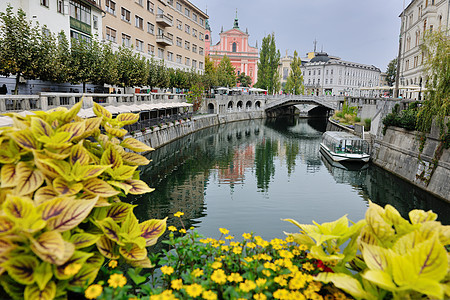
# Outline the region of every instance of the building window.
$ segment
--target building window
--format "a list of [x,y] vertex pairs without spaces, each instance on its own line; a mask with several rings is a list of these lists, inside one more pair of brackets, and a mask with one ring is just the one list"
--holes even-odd
[[154,24],[153,24],[149,22],[147,22],[147,32],[150,34],[154,35],[154,31],[155,27]]
[[197,22],[198,19],[197,14],[193,13],[192,17],[195,22]]
[[203,26],[204,24],[204,19],[203,18],[199,18],[200,24],[201,25]]
[[57,12],[63,14],[64,14],[64,4],[63,0],[58,0],[57,3]]
[[182,63],[182,56],[181,55],[177,55],[176,58],[176,62],[180,64]]
[[192,66],[193,68],[197,68],[197,61],[196,60],[192,60]]
[[237,44],[234,42],[232,45],[232,52],[237,52]]
[[203,62],[199,62],[199,69],[203,69],[204,67],[203,68],[204,63]]
[[193,37],[197,37],[197,30],[195,29],[193,29],[192,32]]
[[178,37],[177,37],[176,41],[176,45],[179,47],[182,47],[182,39]]
[[177,2],[176,3],[176,9],[181,12],[182,12],[182,7],[181,3]]
[[122,7],[121,10],[121,18],[122,20],[127,22],[130,23],[130,11],[125,8]]
[[181,21],[177,19],[177,29],[182,30],[182,22]]
[[143,30],[143,19],[140,17],[136,15],[135,18],[135,26],[140,29]]
[[189,34],[190,32],[190,26],[186,24],[185,25],[185,32]]
[[185,60],[185,64],[186,66],[190,66],[190,58],[186,57]]
[[190,50],[190,43],[187,41],[185,41],[185,48],[186,50]]
[[328,79],[325,79],[325,84],[328,84]]
[[109,27],[106,27],[106,40],[110,41],[115,43],[116,41],[116,30],[113,29]]
[[131,45],[131,37],[129,35],[122,33],[122,45],[126,47],[130,47]]
[[168,0],[167,3],[171,6],[173,7],[173,0]]
[[136,39],[136,50],[140,52],[141,52],[145,51],[143,49],[143,41]]
[[160,48],[158,48],[158,57],[162,59],[164,59],[164,50]]
[[43,6],[47,7],[48,9],[49,5],[49,0],[40,0],[40,4]]
[[200,55],[204,55],[204,49],[201,47],[199,47],[199,53]]
[[333,75],[333,69],[330,70],[331,75]]
[[135,1],[138,5],[143,6],[143,0],[135,0]]
[[98,16],[94,15],[93,16],[93,27],[94,29],[98,29]]
[[154,13],[154,6],[153,2],[152,2],[148,0],[147,1],[147,10],[152,13]]
[[113,15],[116,15],[116,9],[115,11],[116,7],[115,9],[116,3],[113,1],[109,0],[105,0],[105,2],[106,12],[107,12]]
[[199,40],[203,41],[204,40],[203,36],[204,37],[203,33],[199,33]]
[[148,54],[150,55],[154,55],[154,46],[150,44],[148,44]]
[[192,47],[192,52],[197,53],[197,45],[193,44]]
[[173,53],[171,52],[167,52],[167,60],[169,61],[173,61]]
[[91,10],[90,6],[85,5],[80,2],[75,0],[71,0],[70,3],[70,16],[75,19],[81,22],[86,24],[91,25]]
[[185,16],[190,17],[190,10],[187,8],[185,8]]
[[330,84],[333,84],[333,79],[331,77],[330,81]]
[[205,40],[208,40],[209,39],[209,35],[207,33],[205,36]]
[[320,75],[321,71],[320,73],[320,68],[318,71],[318,75]]

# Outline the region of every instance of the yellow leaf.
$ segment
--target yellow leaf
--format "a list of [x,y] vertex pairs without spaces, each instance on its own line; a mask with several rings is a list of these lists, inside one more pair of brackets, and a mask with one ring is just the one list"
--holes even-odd
[[107,258],[112,259],[117,259],[120,257],[115,246],[115,243],[109,239],[105,236],[102,236],[97,242],[96,244],[98,249],[101,254]]
[[72,235],[69,242],[73,243],[76,249],[79,249],[88,247],[94,244],[99,240],[100,236],[101,235],[97,235],[86,233],[79,233]]
[[64,241],[60,233],[55,231],[49,231],[41,234],[37,240],[32,240],[31,249],[33,252],[43,260],[52,264],[55,264],[57,260],[61,260],[64,256]]
[[21,147],[25,149],[32,150],[37,149],[38,144],[33,135],[33,134],[29,128],[11,133],[11,138]]
[[17,282],[24,285],[31,285],[34,281],[34,275],[33,277],[34,270],[39,264],[38,260],[34,257],[30,255],[21,255],[19,256],[11,257],[7,262],[3,263],[3,265],[7,271],[9,276],[10,276]]
[[43,290],[40,290],[38,286],[36,285],[28,285],[25,289],[24,296],[24,300],[51,300],[55,298],[56,294],[56,284],[52,281],[50,281]]
[[120,193],[118,190],[116,190],[110,185],[106,182],[100,179],[94,178],[90,179],[90,180],[83,182],[84,186],[84,190],[95,195],[106,198],[114,196]]
[[111,144],[103,153],[100,162],[103,165],[111,165],[113,169],[115,169],[121,167],[123,163],[122,158],[119,154],[113,147]]
[[73,166],[77,161],[80,165],[85,165],[89,163],[89,156],[88,152],[83,145],[82,141],[79,142],[79,143],[71,148],[70,158],[70,162]]
[[135,172],[138,167],[139,166],[131,166],[123,165],[115,169],[113,169],[107,170],[107,173],[115,180],[121,181],[125,180],[129,180],[133,178]]
[[120,254],[127,260],[135,260],[139,261],[145,259],[147,256],[147,251],[145,247],[144,248],[140,248],[136,245],[133,245],[131,249],[129,250],[126,249],[129,247],[120,247],[119,250]]
[[110,165],[88,165],[82,166],[77,162],[73,165],[72,172],[73,179],[79,181],[84,180],[88,180],[92,178],[96,178],[102,174],[105,170],[110,169]]
[[129,149],[136,152],[142,152],[153,151],[154,149],[139,141],[133,138],[126,138],[121,144],[122,147]]
[[393,291],[397,290],[397,287],[393,281],[391,276],[388,273],[381,270],[367,270],[363,275],[362,273],[362,277],[386,290]]
[[366,292],[362,287],[359,281],[351,276],[346,274],[340,273],[323,272],[317,275],[316,280],[326,283],[332,282],[335,286],[341,289],[355,297],[360,299],[377,300],[376,296],[374,296]]
[[3,165],[1,168],[1,187],[3,188],[10,187],[14,187],[16,186],[17,176],[16,169],[16,165],[10,164],[6,164],[8,165]]
[[154,245],[159,237],[165,232],[166,228],[166,224],[167,218],[160,220],[157,219],[149,220],[139,224],[141,235],[146,241],[146,247]]
[[122,154],[122,158],[124,162],[130,165],[146,165],[151,161],[149,160],[143,156],[135,153],[129,152],[124,152],[126,153]]
[[82,136],[85,130],[85,122],[84,120],[80,122],[73,122],[62,126],[59,130],[61,132],[68,132],[72,135],[71,136],[69,140]]
[[384,241],[389,242],[395,234],[395,230],[392,228],[392,224],[387,223],[383,218],[384,210],[379,206],[371,202],[370,201],[369,207],[367,211],[365,216],[366,218],[367,224],[378,239]]
[[129,113],[122,113],[117,116],[116,120],[122,123],[123,125],[123,126],[132,124],[136,123],[139,119],[139,114]]
[[437,214],[433,213],[431,210],[427,212],[426,212],[422,210],[417,210],[417,209],[409,212],[409,217],[412,224],[417,224],[422,223],[428,221],[435,221],[437,218]]
[[35,281],[38,286],[40,290],[44,290],[46,286],[49,281],[53,276],[52,265],[46,262],[43,262],[35,269],[34,274]]
[[31,130],[34,135],[34,136],[38,137],[43,136],[43,135],[48,137],[52,136],[54,131],[53,130],[49,124],[42,119],[37,117],[35,117],[31,119]]
[[120,232],[120,228],[119,225],[111,218],[109,217],[97,222],[96,222],[102,231],[103,231],[104,235],[114,242],[118,244],[122,244],[120,240],[120,235],[119,237]]
[[14,219],[24,219],[31,215],[35,209],[33,201],[31,199],[24,197],[20,197],[12,195],[8,195],[6,200],[3,205],[3,210],[6,215]]
[[310,252],[313,257],[320,260],[327,262],[331,261],[335,261],[339,262],[343,260],[345,256],[345,255],[340,253],[330,254],[326,254],[322,247],[322,245],[316,246],[318,245],[315,245],[311,247]]
[[50,158],[58,160],[63,160],[67,158],[70,154],[70,150],[68,147],[70,147],[70,144],[67,144],[68,148],[62,148],[58,149],[58,148],[49,149],[45,149],[43,150],[45,154],[46,155]]
[[97,200],[93,199],[94,200],[63,200],[63,202],[67,203],[62,212],[55,218],[49,220],[47,225],[50,230],[55,230],[61,232],[69,230],[75,227],[83,221],[89,214],[95,205]]
[[34,201],[36,206],[37,206],[58,196],[58,193],[50,186],[45,186],[40,188],[35,192],[34,197]]
[[102,106],[94,102],[93,112],[99,117],[105,117],[109,119],[113,118],[112,117],[112,114]]
[[[5,235],[11,232],[14,227],[15,224],[14,223],[11,219],[5,216],[0,216],[0,236]],[[0,249],[0,253],[2,252]]]
[[101,124],[102,120],[102,118],[98,117],[94,118],[90,118],[85,120],[85,132],[82,136],[84,139],[84,137],[93,136],[100,132],[99,128]]
[[69,183],[62,178],[58,177],[60,178],[56,178],[53,182],[53,187],[56,192],[60,195],[67,196],[76,195],[83,188],[83,184],[81,183]]
[[92,284],[97,276],[98,272],[100,269],[101,265],[99,266],[94,265],[87,263],[86,263],[75,276],[73,276],[69,282],[69,286],[72,287],[79,286],[81,287],[86,286]]
[[117,202],[119,203],[114,203],[110,206],[108,210],[107,217],[111,217],[114,221],[120,223],[124,221],[131,212],[132,214],[133,208],[137,206],[122,202]]
[[381,270],[389,273],[391,269],[391,261],[394,256],[393,250],[383,248],[375,245],[371,245],[362,243],[363,247],[362,248],[362,252],[364,260],[370,270]]
[[145,259],[141,260],[137,260],[127,261],[127,263],[133,267],[138,268],[153,268],[154,266],[151,262],[149,258],[147,256]]
[[76,117],[82,106],[83,99],[70,108],[67,112],[64,113],[62,118],[61,119],[62,121],[67,123],[72,121]]
[[106,124],[104,126],[105,131],[110,134],[117,137],[121,138],[126,135],[127,131],[128,130],[117,128],[115,128]]
[[45,165],[51,168],[51,169],[47,168],[45,172],[51,173],[52,171],[56,172],[59,176],[63,177],[64,179],[68,181],[72,181],[71,171],[71,167],[70,164],[65,161],[56,160],[52,159],[40,159],[39,162],[42,165],[38,168],[42,169],[44,169],[40,167],[43,165]]
[[55,277],[60,280],[65,280],[69,279],[75,275],[73,274],[66,274],[65,271],[66,267],[76,264],[80,265],[84,265],[88,259],[94,255],[93,253],[88,253],[80,251],[75,251],[74,253],[67,262],[55,268]]
[[129,191],[130,194],[134,194],[134,195],[138,194],[142,194],[147,193],[154,191],[154,189],[153,188],[149,188],[147,184],[144,182],[140,180],[128,180],[124,182],[132,186],[132,187]]
[[19,162],[16,168],[17,178],[16,195],[26,195],[32,193],[42,185],[44,181],[44,177],[41,171],[37,169],[33,169],[31,166],[24,162]]

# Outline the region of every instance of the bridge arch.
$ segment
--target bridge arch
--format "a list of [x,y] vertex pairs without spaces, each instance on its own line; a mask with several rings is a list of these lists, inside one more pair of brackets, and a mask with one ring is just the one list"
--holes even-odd
[[208,113],[213,114],[214,112],[214,104],[213,103],[209,103],[208,106]]
[[246,109],[250,109],[252,106],[252,102],[251,101],[247,101],[246,104]]
[[238,101],[237,106],[238,109],[242,109],[243,105],[243,103],[240,99],[240,101]]
[[229,101],[227,105],[227,108],[230,110],[232,110],[234,105],[233,101]]
[[256,101],[254,106],[256,107],[254,108],[260,108],[261,106],[261,102],[260,101]]

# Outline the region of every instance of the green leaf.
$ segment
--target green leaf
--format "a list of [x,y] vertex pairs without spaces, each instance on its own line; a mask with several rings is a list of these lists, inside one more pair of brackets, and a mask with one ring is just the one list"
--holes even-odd
[[317,274],[316,280],[326,283],[330,283],[331,282],[337,287],[357,298],[372,300],[376,300],[376,297],[369,294],[365,292],[361,285],[359,281],[349,275],[340,273],[335,273],[325,272]]
[[386,272],[385,272],[381,270],[367,270],[366,272],[362,274],[362,277],[371,282],[377,285],[382,288],[393,292],[397,290],[397,287],[393,281],[392,277]]
[[44,290],[47,284],[53,276],[53,274],[51,264],[44,262],[43,262],[35,269],[34,274],[34,278],[36,283],[41,291]]
[[21,284],[26,285],[30,285],[35,281],[34,274],[34,270],[38,267],[39,263],[37,259],[33,256],[27,255],[22,255],[13,257],[3,264],[8,273],[13,279]]
[[48,282],[48,283],[43,290],[39,290],[41,289],[36,285],[29,285],[25,288],[24,297],[25,300],[51,300],[55,298],[56,292],[56,284],[52,281]]

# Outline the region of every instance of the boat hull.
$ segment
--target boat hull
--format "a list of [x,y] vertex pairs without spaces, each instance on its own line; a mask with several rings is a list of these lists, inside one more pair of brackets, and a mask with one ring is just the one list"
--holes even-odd
[[364,162],[364,163],[368,162],[370,158],[370,154],[361,154],[341,153],[336,153],[332,151],[322,143],[321,142],[320,147],[320,148],[324,154],[329,156],[333,161],[340,162]]

